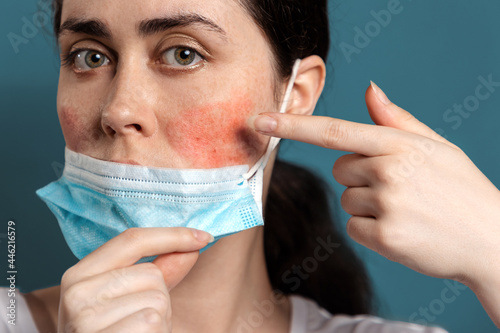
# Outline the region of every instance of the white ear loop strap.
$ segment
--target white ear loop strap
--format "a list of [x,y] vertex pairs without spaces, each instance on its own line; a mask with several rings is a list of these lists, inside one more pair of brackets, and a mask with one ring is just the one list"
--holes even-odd
[[[269,144],[265,153],[255,164],[243,177],[247,180],[251,179],[262,164],[267,165],[267,163],[271,154],[278,144],[282,138],[271,137]],[[292,90],[297,76],[298,70],[302,59],[297,59],[295,62],[290,79],[288,83],[284,98],[281,106],[280,113],[285,113],[287,109],[291,95]]]

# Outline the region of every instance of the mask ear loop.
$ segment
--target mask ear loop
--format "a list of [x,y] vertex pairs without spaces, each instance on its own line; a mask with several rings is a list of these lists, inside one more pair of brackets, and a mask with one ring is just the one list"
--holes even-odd
[[[271,138],[265,153],[246,174],[242,176],[247,180],[253,177],[262,164],[263,165],[266,166],[271,154],[278,144],[282,138],[272,137]],[[294,64],[292,72],[286,91],[283,101],[281,106],[280,113],[285,113],[287,109],[291,95],[292,90],[297,76],[299,67],[302,59],[297,59]]]

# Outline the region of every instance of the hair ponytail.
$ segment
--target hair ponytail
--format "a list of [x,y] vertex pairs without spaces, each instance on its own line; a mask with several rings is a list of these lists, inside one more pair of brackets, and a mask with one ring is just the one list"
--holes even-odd
[[276,160],[268,194],[265,211],[264,244],[267,268],[272,286],[285,294],[298,294],[312,299],[331,313],[358,314],[371,312],[372,292],[367,275],[362,263],[337,230],[329,207],[334,198],[326,183],[311,172],[301,167],[280,160]]

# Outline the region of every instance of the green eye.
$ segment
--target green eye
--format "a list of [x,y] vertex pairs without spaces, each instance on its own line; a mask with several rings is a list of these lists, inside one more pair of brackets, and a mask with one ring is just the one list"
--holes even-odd
[[183,49],[179,48],[175,50],[175,60],[181,65],[185,65],[183,66],[189,65],[193,62],[196,56],[196,54],[190,50],[188,49]]
[[105,56],[98,52],[90,50],[85,50],[77,53],[75,57],[74,63],[76,68],[83,71],[93,69],[100,67],[109,63],[109,59]]
[[167,64],[174,67],[184,67],[196,64],[204,59],[194,50],[189,48],[183,47],[176,47],[168,50],[163,54],[163,58],[166,63]]

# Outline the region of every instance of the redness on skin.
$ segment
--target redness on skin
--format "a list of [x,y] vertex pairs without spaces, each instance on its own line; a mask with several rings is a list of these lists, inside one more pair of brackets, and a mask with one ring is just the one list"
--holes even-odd
[[92,136],[93,131],[89,130],[89,126],[78,114],[72,107],[65,107],[67,106],[61,108],[61,112],[59,114],[59,118],[60,122],[66,142],[69,148],[75,151],[81,151],[85,144],[96,140],[98,138]]
[[171,147],[185,159],[192,162],[192,168],[215,168],[234,165],[250,164],[256,161],[264,151],[266,141],[248,127],[247,120],[254,112],[254,104],[251,99],[245,96],[235,96],[231,101],[208,104],[181,112],[167,124],[167,135]]

